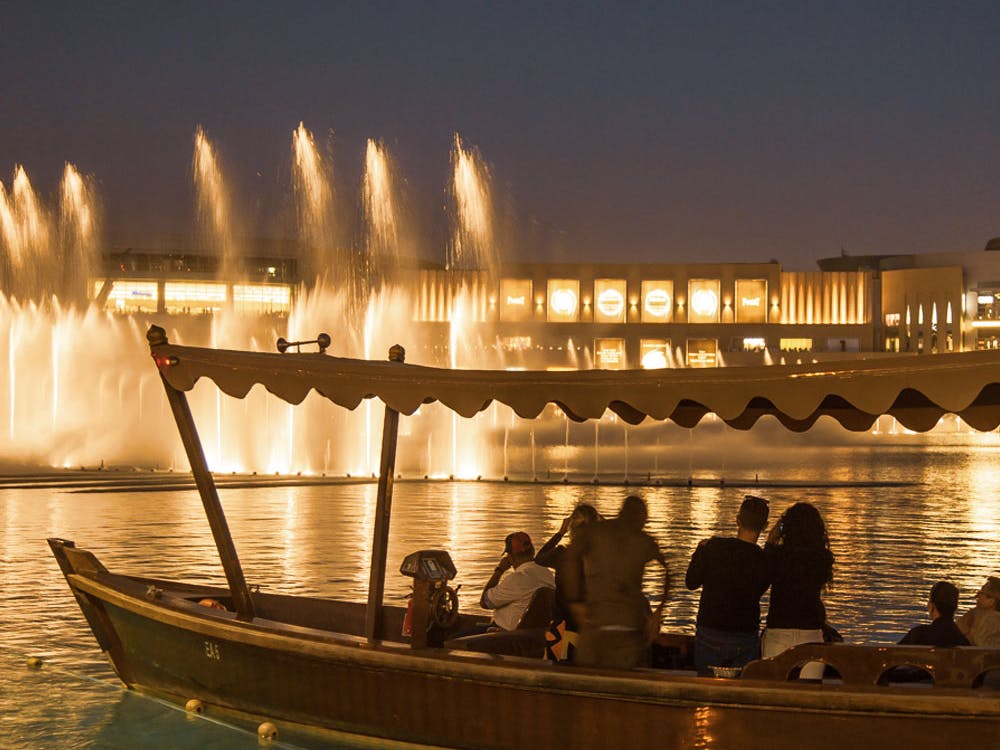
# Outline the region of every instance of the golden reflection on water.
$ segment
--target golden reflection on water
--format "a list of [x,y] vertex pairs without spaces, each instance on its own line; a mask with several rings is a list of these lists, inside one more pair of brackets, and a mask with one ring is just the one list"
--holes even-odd
[[712,747],[714,742],[712,734],[713,709],[709,706],[700,706],[694,709],[694,728],[695,732],[694,739],[690,747],[694,750],[707,750]]

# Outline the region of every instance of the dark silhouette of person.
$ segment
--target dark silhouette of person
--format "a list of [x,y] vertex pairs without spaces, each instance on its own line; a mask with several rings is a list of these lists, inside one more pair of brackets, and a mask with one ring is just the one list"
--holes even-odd
[[769,574],[763,550],[756,544],[767,523],[769,512],[768,502],[763,498],[746,495],[736,516],[737,533],[735,537],[714,537],[702,541],[692,555],[685,578],[686,587],[691,590],[702,588],[696,624],[694,659],[696,669],[704,673],[712,666],[741,667],[760,656],[759,626],[760,622],[760,599],[769,584]]

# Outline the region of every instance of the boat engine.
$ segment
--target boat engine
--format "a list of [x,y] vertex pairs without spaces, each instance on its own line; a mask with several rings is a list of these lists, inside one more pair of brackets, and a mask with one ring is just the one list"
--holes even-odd
[[[429,641],[441,642],[445,632],[457,622],[459,614],[458,595],[459,586],[452,588],[448,583],[456,576],[457,572],[448,552],[443,550],[421,550],[405,556],[400,568],[400,573],[413,579],[413,588],[403,625],[403,635],[411,635],[411,648],[421,648],[427,646]],[[436,637],[428,635],[434,630]]]

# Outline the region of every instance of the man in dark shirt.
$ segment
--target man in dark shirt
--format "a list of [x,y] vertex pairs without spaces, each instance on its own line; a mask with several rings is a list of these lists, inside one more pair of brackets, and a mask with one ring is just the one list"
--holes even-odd
[[967,639],[958,628],[953,618],[958,605],[959,591],[953,584],[941,580],[932,587],[928,604],[928,611],[933,623],[914,627],[899,641],[900,645],[918,645],[946,647],[971,645]]
[[702,588],[697,619],[694,660],[696,669],[702,673],[712,666],[741,667],[760,656],[759,632],[760,598],[768,587],[769,579],[765,555],[756,542],[767,523],[769,511],[768,502],[762,498],[747,494],[737,514],[737,537],[714,537],[701,542],[692,556],[686,575],[686,585],[689,590]]

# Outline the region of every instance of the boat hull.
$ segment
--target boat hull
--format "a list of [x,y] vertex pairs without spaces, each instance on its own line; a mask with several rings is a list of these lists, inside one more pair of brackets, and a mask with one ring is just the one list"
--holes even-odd
[[68,580],[100,642],[126,685],[183,702],[196,697],[206,704],[281,723],[285,721],[355,734],[435,746],[467,748],[548,748],[781,747],[842,748],[846,745],[932,747],[944,737],[984,747],[1000,740],[1000,700],[981,691],[850,689],[829,685],[803,685],[677,676],[657,670],[595,671],[555,666],[537,660],[443,651],[439,649],[412,650],[403,643],[369,643],[362,638],[259,618],[247,623],[192,603],[187,597],[145,581],[110,575],[89,553],[56,551]]

